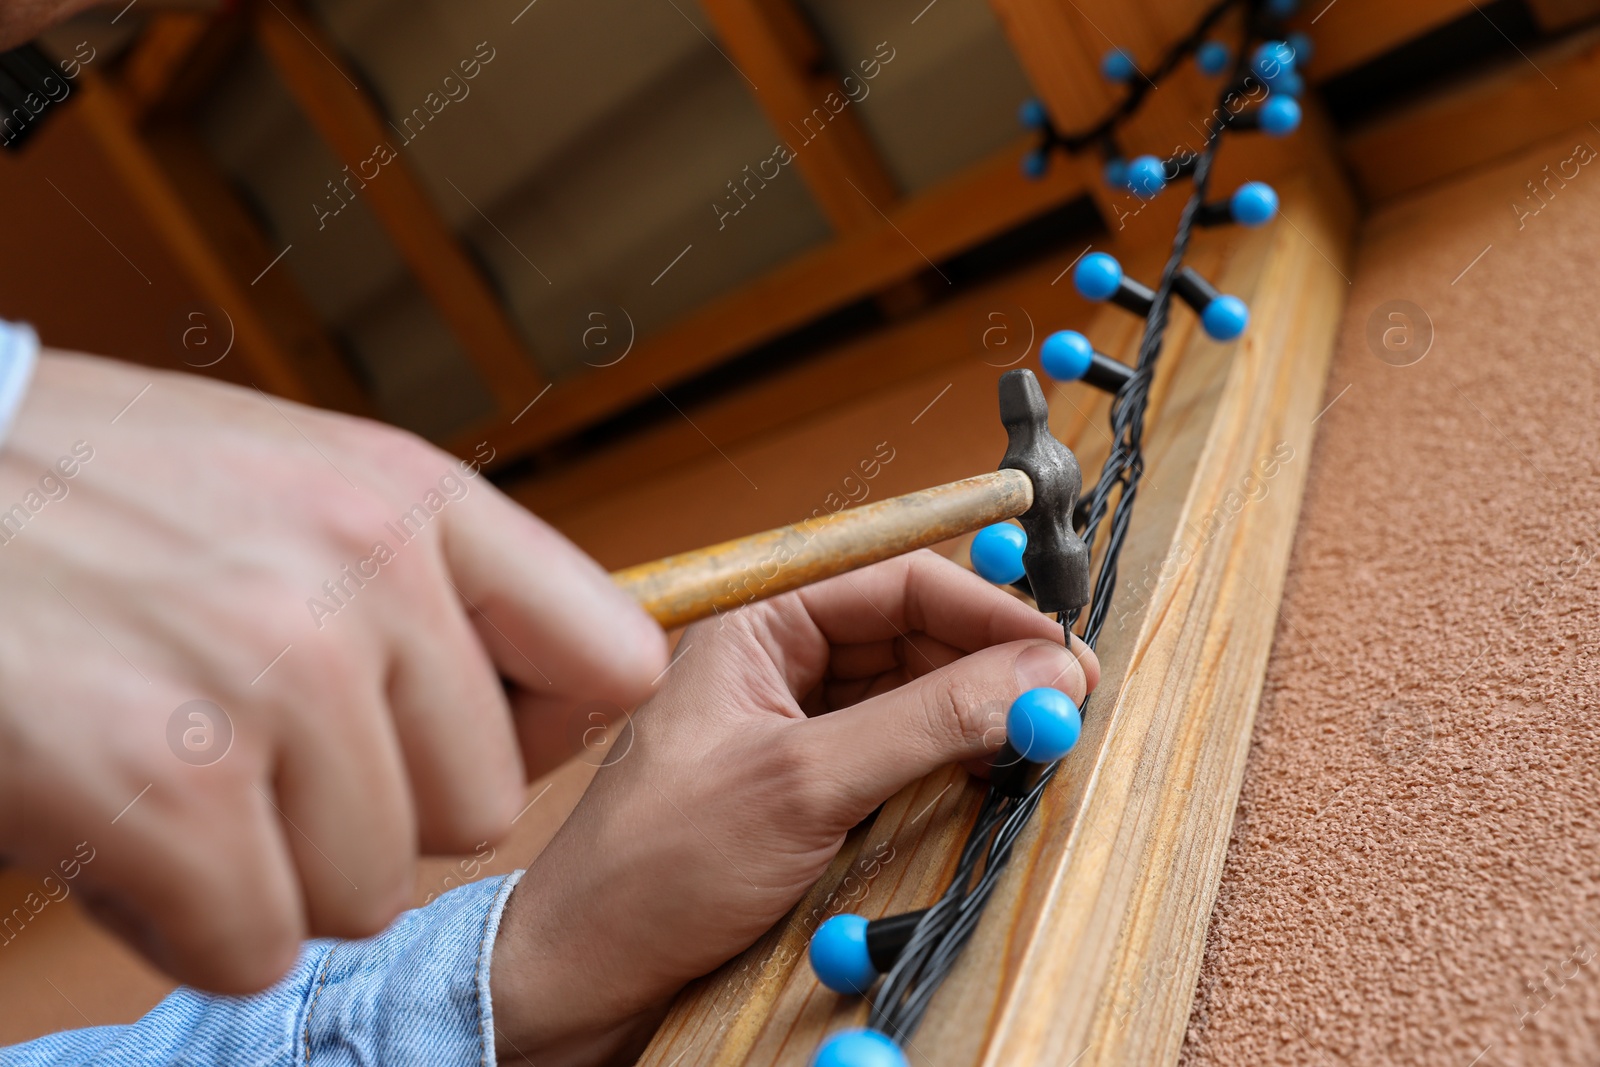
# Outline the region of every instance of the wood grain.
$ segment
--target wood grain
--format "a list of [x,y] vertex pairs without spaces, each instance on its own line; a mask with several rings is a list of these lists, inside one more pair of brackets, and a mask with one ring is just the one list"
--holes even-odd
[[797,523],[613,572],[612,579],[639,602],[664,628],[673,628],[971,532],[988,525],[1021,515],[1033,505],[1033,486],[1027,474],[1006,469],[832,513],[821,507]]
[[[1194,251],[1221,287],[1250,301],[1255,322],[1239,346],[1216,346],[1180,316],[1153,395],[1147,476],[1136,533],[1124,557],[1124,586],[1101,646],[1104,675],[1081,742],[1049,793],[966,956],[939,995],[908,1053],[917,1064],[1049,1063],[1170,1063],[1185,1025],[1207,916],[1220,870],[1305,470],[1305,459],[1345,282],[1341,276],[1353,214],[1347,195],[1325,180],[1290,182],[1282,189],[1286,214],[1295,221],[1258,234],[1205,234]],[[822,991],[803,962],[805,938],[818,917],[845,906],[868,917],[927,905],[944,887],[952,854],[980,794],[959,772],[944,772],[909,789],[889,805],[783,925],[680,999],[642,1062],[649,1064],[804,1064],[827,1031],[864,1020],[864,1005]],[[1108,311],[1090,329],[1100,346],[1124,355],[1136,336],[1122,313]],[[1087,470],[1095,467],[1095,428],[1058,393],[1061,418],[1083,420],[1077,447]],[[1277,463],[1264,494],[1234,510],[1280,441],[1295,451]]]

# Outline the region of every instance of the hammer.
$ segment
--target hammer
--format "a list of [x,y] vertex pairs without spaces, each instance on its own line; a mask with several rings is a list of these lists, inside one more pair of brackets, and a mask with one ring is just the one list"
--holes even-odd
[[1037,379],[1029,369],[1006,371],[999,383],[1000,416],[1008,434],[1008,447],[997,471],[869,504],[617,571],[611,577],[665,628],[677,627],[1012,518],[1018,518],[1028,538],[1022,561],[1038,609],[1052,614],[1078,608],[1089,602],[1089,549],[1073,528],[1072,518],[1081,488],[1081,472],[1074,455],[1048,430],[1048,408]]

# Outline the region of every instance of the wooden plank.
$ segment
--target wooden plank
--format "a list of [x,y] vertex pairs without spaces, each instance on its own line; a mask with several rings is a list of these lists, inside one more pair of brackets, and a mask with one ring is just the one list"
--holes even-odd
[[1474,12],[1473,0],[1407,0],[1402,4],[1389,0],[1340,0],[1330,6],[1324,1],[1305,5],[1294,26],[1312,36],[1315,54],[1307,69],[1308,77],[1315,82],[1325,81],[1358,66],[1447,23]]
[[837,233],[849,233],[878,226],[884,212],[900,198],[896,185],[853,108],[837,74],[826,68],[824,49],[804,17],[786,0],[702,0],[702,5],[732,59],[750,83],[754,97],[780,137],[795,148],[795,163],[814,199]]
[[928,266],[1075,198],[1084,189],[1076,174],[1061,168],[1037,183],[1021,177],[1020,162],[1032,140],[1020,139],[1007,148],[893,210],[877,226],[847,235],[799,256],[739,290],[712,301],[660,333],[639,343],[629,358],[609,368],[556,384],[527,416],[514,422],[504,415],[453,437],[449,446],[466,456],[480,441],[489,440],[504,458],[512,458],[563,438],[588,425],[731,357],[920,272]]
[[209,301],[227,311],[235,327],[235,348],[251,368],[251,378],[262,389],[293,400],[316,403],[316,396],[255,306],[246,287],[236,280],[227,264],[133,126],[132,117],[114,89],[93,71],[85,70],[80,74],[78,107],[88,128],[131,195],[139,201],[152,226],[163,238],[197,290]]
[[121,81],[130,110],[141,117],[162,100],[211,27],[214,17],[201,11],[158,12],[151,16],[124,60],[120,70]]
[[[1511,60],[1480,76],[1402,108],[1346,135],[1342,151],[1359,189],[1370,200],[1383,201],[1524,150],[1534,144],[1586,124],[1593,116],[1592,102],[1600,95],[1600,30],[1586,30],[1569,39]],[[1546,178],[1543,173],[1531,173],[1527,178],[1537,184]],[[1524,192],[1518,189],[1507,196],[1508,204]],[[1584,135],[1591,145],[1600,148],[1600,141]],[[1550,160],[1553,168],[1563,157]]]
[[[1185,1027],[1210,904],[1220,872],[1304,473],[1306,453],[1345,282],[1339,274],[1354,216],[1345,197],[1300,180],[1283,189],[1286,214],[1296,221],[1258,234],[1205,234],[1195,254],[1214,257],[1222,244],[1237,247],[1218,283],[1249,298],[1256,322],[1240,346],[1219,346],[1197,337],[1184,316],[1162,369],[1159,409],[1150,418],[1150,468],[1124,573],[1131,580],[1183,548],[1191,557],[1152,589],[1119,604],[1101,647],[1105,676],[1083,738],[1043,805],[973,943],[914,1040],[914,1061],[937,1064],[1082,1063],[1171,1063]],[[842,906],[848,874],[862,882],[864,860],[889,854],[896,859],[852,908],[872,917],[926,905],[945,885],[950,858],[979,793],[954,771],[913,786],[889,803],[845,863],[842,858],[784,924],[679,1000],[642,1062],[652,1064],[804,1064],[826,1031],[864,1020],[864,1004],[821,991],[803,960],[814,919]],[[1294,449],[1262,497],[1240,510],[1206,542],[1193,536],[1281,441]],[[1088,470],[1103,449],[1088,426],[1076,446]],[[1118,330],[1130,345],[1133,334],[1107,310],[1093,330]],[[933,810],[913,826],[913,815],[935,801]],[[1144,979],[1161,967],[1159,986]]]
[[131,113],[140,121],[159,115],[175,115],[192,107],[203,98],[231,61],[246,38],[246,20],[238,4],[212,5],[210,10],[168,10],[152,12],[138,38],[132,43],[119,69],[119,81]]
[[[361,190],[402,257],[472,363],[483,376],[502,411],[516,412],[537,395],[542,381],[524,344],[486,279],[463,249],[402,155],[394,155]],[[253,25],[256,36],[294,98],[337,157],[355,173],[372,158],[378,146],[391,145],[396,138],[374,103],[358,89],[349,71],[338,62],[339,50],[293,0],[279,0],[255,8]]]

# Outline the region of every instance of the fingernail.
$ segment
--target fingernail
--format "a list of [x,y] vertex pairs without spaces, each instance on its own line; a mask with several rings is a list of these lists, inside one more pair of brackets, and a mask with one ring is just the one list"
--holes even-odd
[[1014,667],[1016,679],[1023,690],[1041,687],[1050,687],[1066,691],[1076,664],[1075,658],[1063,647],[1040,644],[1027,648],[1018,655]]

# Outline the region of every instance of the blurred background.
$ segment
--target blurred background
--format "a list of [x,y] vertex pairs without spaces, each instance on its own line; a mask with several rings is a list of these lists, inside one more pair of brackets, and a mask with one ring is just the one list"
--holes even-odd
[[[44,51],[82,66],[70,98],[46,110],[0,159],[0,196],[11,205],[0,272],[0,315],[36,322],[47,343],[251,382],[271,392],[390,420],[466,455],[490,441],[495,476],[528,504],[554,517],[597,494],[707,453],[696,413],[715,415],[720,447],[886,384],[869,367],[808,379],[804,390],[774,385],[821,354],[938,310],[963,292],[1040,256],[1118,227],[1119,207],[1100,190],[1098,156],[1058,160],[1040,181],[1018,169],[1033,140],[1016,122],[1019,104],[1037,94],[1066,132],[1087,125],[1118,98],[1097,67],[1113,41],[1147,64],[1207,6],[1190,0],[1081,8],[1026,0],[658,0],[478,0],[272,0],[208,5],[137,0],[98,9],[44,35]],[[1390,4],[1341,0],[1298,16],[1315,43],[1316,121],[1326,121],[1359,193],[1376,200],[1436,175],[1425,160],[1416,174],[1382,137],[1385,117],[1479,67],[1508,66],[1582,20],[1592,5],[1575,0]],[[1180,71],[1161,89],[1146,128],[1194,140],[1190,109],[1213,93],[1199,72]],[[921,353],[922,366],[968,355],[984,331],[964,325]],[[1428,142],[1411,136],[1397,147],[1423,158]],[[772,385],[742,411],[730,399]]]

